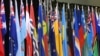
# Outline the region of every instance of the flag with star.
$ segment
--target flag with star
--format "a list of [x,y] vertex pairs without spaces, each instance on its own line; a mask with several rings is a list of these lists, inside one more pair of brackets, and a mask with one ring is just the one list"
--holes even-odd
[[65,5],[63,5],[62,10],[62,36],[63,42],[62,40],[63,50],[63,56],[68,56],[68,49],[67,40],[66,29],[67,29],[66,24],[65,11]]
[[29,27],[31,27],[30,23],[31,21],[29,15],[29,11],[28,7],[29,9],[28,4],[28,0],[26,0],[26,12],[25,10],[26,16],[25,14],[26,18],[26,32],[27,30],[26,37],[26,41],[25,39],[26,43],[25,46],[26,46],[25,50],[26,48],[26,54],[25,52],[26,56],[33,56],[33,46],[32,42],[33,44],[31,34],[31,28]]
[[30,23],[31,21],[30,25],[31,23],[30,29],[31,27],[31,35],[33,43],[33,56],[39,56],[39,52],[38,48],[39,50],[38,45],[38,38],[37,34],[36,27],[35,17],[33,4],[32,0],[31,0],[30,7],[30,21],[31,19]]
[[54,28],[53,24],[55,20],[54,13],[52,10],[52,8],[51,6],[50,13],[49,26],[49,36],[50,48],[50,55],[53,56],[57,56],[58,55],[56,49],[55,37],[54,32]]
[[26,27],[25,23],[26,24],[25,18],[25,14],[24,10],[25,12],[24,7],[22,0],[21,0],[20,11],[20,21],[19,19],[20,23],[20,29],[21,41],[21,48],[22,56],[25,56],[25,46],[24,43],[25,45],[24,41],[26,36]]
[[12,0],[10,0],[10,19],[9,23],[10,21],[9,30],[9,56],[16,56],[16,55],[18,48],[17,33],[16,28],[16,22],[14,9],[12,2]]
[[43,24],[42,26],[43,18],[43,8],[42,3],[43,2],[39,1],[38,12],[38,35],[39,47],[39,53],[41,56],[45,56],[45,53],[43,41]]
[[78,25],[79,25],[77,19],[78,21],[78,16],[77,18],[78,14],[77,15],[78,12],[76,8],[74,8],[73,17],[73,32],[74,44],[74,55],[77,56],[81,56],[81,52],[80,45],[79,37],[78,28],[79,30]]

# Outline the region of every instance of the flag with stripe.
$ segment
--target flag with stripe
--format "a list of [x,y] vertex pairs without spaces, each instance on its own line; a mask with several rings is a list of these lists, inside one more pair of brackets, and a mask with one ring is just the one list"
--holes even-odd
[[65,5],[63,5],[62,10],[62,36],[63,42],[62,40],[63,50],[63,56],[68,56],[68,50],[67,39],[68,41],[67,37],[66,32],[67,27],[66,24],[67,26],[65,15]]
[[27,32],[26,37],[26,46],[25,44],[26,48],[26,56],[33,56],[33,50],[32,39],[31,34],[30,21],[31,21],[29,17],[29,12],[28,5],[28,1],[26,0],[26,12],[25,10],[26,14],[25,17],[26,15],[26,28]]
[[10,19],[9,32],[9,56],[16,56],[16,55],[18,48],[17,33],[16,28],[16,21],[14,9],[12,2],[12,0],[10,0]]
[[31,34],[32,39],[33,43],[33,56],[39,56],[38,43],[38,39],[36,30],[36,26],[35,17],[33,4],[32,0],[31,0],[30,7],[30,19],[31,21],[30,22]]
[[73,25],[74,23],[73,28],[73,32],[74,44],[75,42],[74,47],[74,55],[77,56],[81,56],[81,52],[80,45],[79,37],[78,28],[79,30],[78,26],[78,22],[77,19],[78,21],[77,15],[78,17],[77,13],[78,13],[76,8],[74,8],[73,17]]

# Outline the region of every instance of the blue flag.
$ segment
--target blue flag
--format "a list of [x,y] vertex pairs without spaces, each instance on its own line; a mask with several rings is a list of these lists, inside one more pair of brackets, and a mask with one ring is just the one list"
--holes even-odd
[[10,23],[9,27],[10,25],[9,30],[9,56],[16,56],[16,55],[18,48],[17,36],[16,27],[16,21],[15,17],[14,8],[12,4],[12,0],[10,0]]
[[22,56],[21,49],[21,40],[20,31],[20,27],[18,14],[17,1],[15,0],[15,14],[16,26],[17,37],[18,45],[18,50],[16,56]]
[[80,44],[79,40],[78,29],[78,21],[76,20],[78,20],[77,16],[79,16],[77,14],[78,10],[77,12],[76,8],[74,8],[73,17],[73,31],[74,43],[75,43],[74,46],[74,55],[77,56],[81,56]]
[[42,40],[43,42],[43,28],[42,28],[43,16],[42,4],[40,3],[39,2],[38,13],[38,34],[39,44],[39,48],[40,54],[41,56],[45,56],[45,51],[44,50]]
[[68,50],[67,39],[66,32],[67,26],[66,28],[67,23],[66,25],[65,14],[65,6],[63,4],[62,13],[62,33],[63,43],[62,41],[63,49],[63,54],[64,56],[68,56]]

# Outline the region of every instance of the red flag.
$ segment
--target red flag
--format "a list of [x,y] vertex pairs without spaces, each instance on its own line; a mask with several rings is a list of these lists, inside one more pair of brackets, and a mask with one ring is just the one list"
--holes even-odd
[[4,49],[2,40],[2,36],[1,29],[0,30],[0,56],[5,56],[4,53]]
[[31,35],[30,32],[31,34],[30,29],[30,20],[29,15],[28,4],[27,0],[26,1],[26,28],[27,32],[26,41],[26,56],[33,56],[33,48]]

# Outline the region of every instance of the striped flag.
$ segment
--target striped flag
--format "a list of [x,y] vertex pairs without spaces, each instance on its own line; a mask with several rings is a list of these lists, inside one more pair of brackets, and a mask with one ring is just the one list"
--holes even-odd
[[22,0],[21,0],[20,11],[20,29],[21,41],[21,48],[22,56],[25,56],[25,46],[24,43],[25,45],[24,41],[26,36],[26,27],[25,23],[26,24],[25,18],[25,14],[24,10],[25,12],[24,7]]
[[32,0],[31,0],[30,7],[30,18],[31,22],[30,20],[31,24],[30,22],[31,26],[30,25],[31,29],[31,35],[33,43],[33,56],[39,56],[38,43],[38,39],[36,30],[36,26],[35,17],[33,4]]
[[28,1],[26,0],[26,28],[27,32],[26,39],[26,56],[33,56],[33,50],[32,39],[31,34],[30,21],[31,21],[29,17],[29,12],[28,5]]
[[17,36],[18,46],[18,50],[16,56],[22,56],[21,53],[22,55],[21,50],[21,40],[20,31],[20,27],[18,14],[17,1],[15,0],[15,15],[16,27]]
[[12,0],[10,0],[10,23],[9,27],[10,25],[9,30],[9,56],[16,56],[16,55],[18,48],[17,33],[16,30],[16,22],[15,15],[14,8],[12,4]]
[[74,8],[73,17],[73,25],[74,23],[73,28],[73,32],[74,44],[75,42],[74,47],[74,55],[77,56],[81,56],[80,44],[79,37],[78,28],[79,30],[78,26],[78,22],[77,19],[78,21],[77,15],[78,17],[76,8]]
[[43,24],[42,26],[43,18],[43,7],[41,1],[39,1],[38,12],[38,33],[39,45],[39,49],[40,53],[38,53],[42,56],[45,56],[45,53],[43,41]]
[[68,56],[68,47],[67,42],[68,38],[67,40],[66,29],[67,29],[66,25],[66,21],[65,18],[66,20],[65,15],[65,5],[63,5],[62,12],[62,33],[63,43],[62,41],[63,49],[63,56]]

